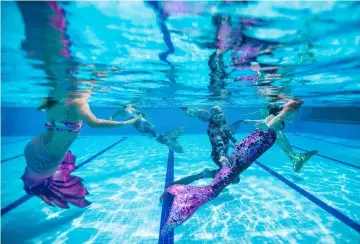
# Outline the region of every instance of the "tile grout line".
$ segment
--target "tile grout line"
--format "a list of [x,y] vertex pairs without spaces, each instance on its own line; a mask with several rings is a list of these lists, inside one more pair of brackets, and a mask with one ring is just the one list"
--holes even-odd
[[[174,230],[173,230],[165,235],[162,235],[161,232],[162,229],[165,224],[171,210],[173,199],[172,195],[168,194],[165,194],[162,205],[161,219],[160,222],[159,238],[158,243],[161,244],[173,244],[174,242]],[[165,181],[165,185],[164,190],[168,188],[174,181],[174,152],[173,150],[169,150],[167,166],[167,169]]]
[[353,146],[345,144],[329,141],[321,139],[315,138],[300,134],[296,133],[291,133],[294,135],[300,137],[308,138],[313,140],[322,141],[328,143],[339,145],[346,147],[357,149],[360,149],[360,147]]
[[339,211],[332,207],[327,204],[310,193],[303,189],[280,174],[274,171],[260,162],[259,161],[255,161],[254,163],[285,184],[318,206],[330,214],[334,217],[350,227],[351,228],[359,233],[360,233],[360,224],[343,214]]

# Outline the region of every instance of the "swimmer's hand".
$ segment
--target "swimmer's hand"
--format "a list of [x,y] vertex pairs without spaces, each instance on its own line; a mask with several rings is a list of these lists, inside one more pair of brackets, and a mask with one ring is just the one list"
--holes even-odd
[[231,165],[230,166],[230,162],[225,156],[221,156],[219,160],[219,161],[223,166],[230,167]]

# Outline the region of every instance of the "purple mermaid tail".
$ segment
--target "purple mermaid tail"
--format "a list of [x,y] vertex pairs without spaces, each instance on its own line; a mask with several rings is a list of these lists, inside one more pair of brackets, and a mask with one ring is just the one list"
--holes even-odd
[[46,203],[51,206],[54,206],[53,203],[61,208],[69,208],[68,202],[69,203],[82,208],[89,206],[91,203],[85,199],[85,196],[89,194],[82,182],[83,181],[80,177],[69,175],[75,168],[75,156],[69,150],[62,161],[57,170],[52,177],[42,179],[40,183],[34,184],[34,180],[27,169],[21,178],[24,182],[24,188],[27,193],[31,195],[35,195],[39,197]]
[[183,223],[185,221],[201,206],[205,203],[210,200],[213,194],[212,190],[210,186],[203,187],[199,187],[190,185],[184,185],[176,184],[178,185],[173,185],[166,189],[166,192],[171,194],[175,196],[172,205],[171,211],[169,215],[168,219],[161,232],[163,234],[164,234]]
[[218,196],[225,187],[229,185],[258,158],[274,144],[276,140],[276,133],[272,128],[265,131],[256,131],[239,143],[235,148],[229,159],[230,166],[223,166],[217,174],[215,178],[210,185],[204,187],[200,187],[188,185],[172,185],[164,191],[174,196],[172,208],[166,223],[160,233],[165,234],[178,226],[191,217],[192,214],[200,207],[207,202]]

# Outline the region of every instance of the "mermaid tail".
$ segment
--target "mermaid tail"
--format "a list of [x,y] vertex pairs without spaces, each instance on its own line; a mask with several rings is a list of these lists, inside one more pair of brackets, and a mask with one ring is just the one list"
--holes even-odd
[[166,133],[164,134],[167,136],[172,140],[176,140],[181,136],[184,134],[184,127],[180,127],[176,129],[172,129],[170,130]]
[[163,134],[159,134],[156,139],[159,143],[167,145],[169,149],[170,149],[178,153],[182,153],[183,152],[183,148],[179,142],[177,141],[178,137],[179,137],[184,134],[184,127],[178,127],[180,128],[170,130],[166,133]]
[[229,159],[230,163],[230,167],[224,165],[216,175],[215,178],[210,185],[204,187],[200,187],[188,185],[178,185],[180,184],[173,185],[166,189],[165,192],[169,193],[175,197],[172,206],[168,219],[161,232],[163,234],[165,234],[181,224],[185,221],[190,218],[193,213],[201,206],[219,195],[225,187],[237,181],[240,174],[245,170],[258,158],[274,144],[276,140],[276,132],[271,129],[264,131],[256,131],[249,136],[245,138],[242,142],[238,144]]
[[82,182],[83,181],[80,177],[69,175],[75,168],[75,156],[69,151],[68,151],[62,162],[53,176],[46,178],[38,180],[34,179],[31,175],[27,168],[21,178],[24,183],[24,189],[28,194],[37,196],[50,206],[54,206],[53,203],[61,208],[69,208],[68,202],[69,203],[82,208],[89,206],[91,203],[85,199],[85,196],[89,194]]
[[245,120],[239,120],[235,122],[228,126],[229,130],[233,133],[231,134],[236,134],[237,131],[240,126],[240,124]]
[[200,187],[188,185],[181,185],[177,184],[167,188],[166,192],[174,196],[172,207],[168,218],[164,226],[161,231],[162,234],[165,234],[178,226],[191,217],[194,212],[201,206],[208,201],[212,199],[213,194],[212,193],[211,187]]
[[292,160],[293,166],[293,170],[298,173],[302,168],[304,165],[310,158],[318,153],[318,150],[314,150],[304,153],[300,153],[295,155]]

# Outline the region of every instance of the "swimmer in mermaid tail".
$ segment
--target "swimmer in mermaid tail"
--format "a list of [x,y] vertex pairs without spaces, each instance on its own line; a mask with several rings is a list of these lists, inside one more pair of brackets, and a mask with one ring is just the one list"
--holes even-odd
[[180,225],[192,216],[196,210],[207,202],[215,198],[222,192],[224,188],[231,184],[244,171],[256,160],[264,153],[273,146],[276,140],[278,131],[282,128],[282,121],[296,112],[303,102],[295,100],[289,100],[278,115],[267,121],[263,121],[263,130],[257,130],[237,144],[228,161],[224,162],[220,170],[216,175],[215,179],[207,186],[201,187],[190,185],[183,185],[179,184],[173,185],[166,189],[162,196],[162,198],[167,194],[173,195],[174,197],[171,210],[167,220],[161,231],[163,235]]
[[[318,150],[312,150],[308,152],[304,153],[295,153],[289,141],[282,130],[285,126],[285,121],[281,121],[282,127],[283,128],[277,132],[277,137],[277,141],[276,139],[277,144],[284,153],[285,153],[292,163],[293,167],[293,170],[298,173],[300,172],[304,165],[310,158],[318,153]],[[263,121],[264,120],[246,120],[245,119],[244,124],[256,123],[264,123],[264,121],[268,121],[275,117],[276,116],[283,110],[283,106],[277,106],[273,105],[275,106],[268,106],[268,115],[266,119]]]
[[[211,118],[211,112],[207,110],[202,108],[192,107],[180,107],[185,113],[187,115],[191,117],[197,118],[202,121],[205,122],[209,123]],[[230,125],[228,125],[229,128],[232,133],[235,134],[243,120],[240,120],[236,121]]]
[[156,139],[156,141],[167,146],[170,149],[178,153],[183,153],[183,148],[177,140],[184,132],[184,128],[182,127],[168,131],[167,133],[158,134],[155,129],[155,126],[147,120],[149,119],[147,115],[135,108],[135,105],[129,104],[124,106],[115,112],[110,118],[111,120],[119,115],[128,118],[133,118],[136,116],[143,116],[133,124],[133,125],[137,131],[138,131],[142,134],[147,135],[151,137]]
[[84,198],[88,193],[80,177],[69,175],[74,169],[75,157],[69,150],[70,147],[77,138],[83,126],[84,122],[93,128],[119,128],[136,122],[139,117],[123,122],[98,119],[91,111],[87,101],[87,96],[83,95],[85,97],[70,99],[53,98],[57,102],[41,105],[42,109],[46,111],[47,122],[45,125],[46,130],[41,134],[30,141],[25,147],[24,154],[27,166],[23,175],[21,178],[24,183],[24,190],[29,194],[38,196],[50,206],[56,205],[62,208],[69,208],[68,203],[81,207],[86,207],[90,203]]
[[[70,49],[71,42],[67,38],[65,31],[67,24],[64,9],[56,2],[34,2],[18,1],[17,5],[24,21],[25,37],[21,45],[22,50],[31,58],[42,62],[41,67],[46,75],[46,85],[51,89],[50,93],[37,110],[46,112],[46,119],[45,130],[39,135],[35,137],[25,146],[24,155],[26,162],[24,173],[21,178],[24,184],[24,189],[28,194],[37,196],[50,206],[56,205],[62,208],[69,208],[69,203],[82,208],[88,206],[90,202],[85,197],[88,193],[80,177],[70,175],[75,168],[75,156],[68,150],[76,140],[84,124],[88,125],[93,128],[119,128],[136,122],[139,117],[126,121],[113,121],[98,119],[92,112],[87,101],[92,91],[82,92],[77,85],[79,80],[72,74],[77,72],[79,65],[71,55]],[[44,38],[39,39],[39,32]]]
[[[224,117],[224,113],[222,108],[218,106],[214,106],[209,113],[209,123],[207,133],[208,134],[210,143],[212,147],[211,157],[213,161],[219,168],[219,169],[212,170],[206,169],[199,174],[193,175],[178,180],[172,183],[175,184],[190,184],[200,179],[209,178],[214,178],[217,172],[221,169],[222,165],[228,161],[228,155],[229,145],[230,141],[236,144],[236,140],[233,134],[237,130],[239,126],[242,121],[238,121],[229,126],[228,126]],[[238,177],[233,183],[238,183],[240,179]]]
[[134,105],[130,104],[123,106],[114,113],[109,119],[112,120],[118,116],[120,115],[120,116],[128,118],[133,118],[137,116],[142,116],[142,118],[137,121],[134,125],[134,126],[140,133],[148,135],[152,137],[157,137],[157,134],[155,130],[155,126],[148,121],[148,119],[147,115],[140,111],[136,109]]

